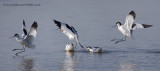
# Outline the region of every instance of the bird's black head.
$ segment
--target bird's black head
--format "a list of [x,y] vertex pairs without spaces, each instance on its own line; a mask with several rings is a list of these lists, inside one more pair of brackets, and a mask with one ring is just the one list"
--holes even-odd
[[119,26],[123,25],[119,22],[117,22],[116,25],[121,25]]
[[20,36],[16,33],[17,34],[13,34],[15,35],[10,38],[16,37],[18,37]]
[[15,35],[14,33],[14,36],[18,36],[20,35],[16,33]]
[[116,25],[115,25],[111,27],[115,27],[119,25],[121,26],[122,24],[120,22],[116,22]]
[[91,46],[88,46],[87,49],[92,49]]

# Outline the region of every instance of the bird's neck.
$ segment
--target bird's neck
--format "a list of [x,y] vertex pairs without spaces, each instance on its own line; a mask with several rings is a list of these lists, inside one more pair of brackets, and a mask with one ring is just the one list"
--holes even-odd
[[121,25],[117,25],[119,30],[120,30],[120,27],[123,27]]
[[118,26],[117,24],[118,28],[122,25],[118,24]]
[[19,36],[16,36],[16,40],[19,41],[23,39]]

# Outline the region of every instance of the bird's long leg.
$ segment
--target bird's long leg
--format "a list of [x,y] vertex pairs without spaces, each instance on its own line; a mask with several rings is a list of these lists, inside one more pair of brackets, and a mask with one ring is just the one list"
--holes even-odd
[[75,50],[77,50],[77,43],[76,41]]
[[23,45],[23,52],[25,52],[25,47]]
[[83,48],[83,47],[79,41],[76,35],[75,40],[76,38],[76,44],[78,44],[79,43],[82,48]]
[[22,49],[14,49],[11,51],[20,50],[24,50]]
[[[124,39],[124,42],[126,39],[125,35],[122,39],[112,39],[111,41],[123,40]],[[125,38],[125,39],[124,38]]]
[[120,43],[118,42],[126,41],[126,36],[123,37],[123,38],[115,42],[115,44]]
[[18,52],[14,55],[18,55],[20,53],[25,52],[25,48],[24,45],[20,52]]
[[82,43],[79,43],[82,48],[84,47],[80,44]]

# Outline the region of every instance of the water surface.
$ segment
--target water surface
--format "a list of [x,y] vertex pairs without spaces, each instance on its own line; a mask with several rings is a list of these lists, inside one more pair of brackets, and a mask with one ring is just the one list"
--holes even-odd
[[[50,0],[46,1],[40,0],[39,1],[35,0],[0,0],[0,47],[0,71],[61,71],[120,71],[160,71],[160,43],[159,45],[160,40],[159,36],[160,36],[159,30],[160,30],[159,20],[160,14],[159,16],[160,11],[159,6],[160,8],[160,1],[158,0],[151,1],[147,0],[140,0],[142,1],[136,0],[132,1],[124,0],[114,1],[116,0],[81,0],[77,1],[73,0]],[[79,38],[82,45],[86,47],[89,46],[95,47],[97,46],[102,48],[103,52],[100,54],[87,52],[82,49],[79,45],[76,53],[71,53],[64,51],[65,45],[70,43],[74,43],[74,41],[70,41],[67,37],[58,30],[55,29],[59,28],[54,24],[52,18],[69,24],[75,27],[79,34]],[[118,21],[124,23],[126,15],[132,10],[135,10],[136,14],[136,22],[146,24],[151,24],[155,26],[147,29],[141,29],[134,31],[134,40],[128,38],[125,42],[115,44],[109,40],[117,38],[122,38],[123,35],[115,28],[111,27]],[[16,33],[20,34],[22,33],[21,28],[23,20],[26,20],[27,29],[29,29],[31,25],[34,21],[38,21],[38,31],[37,36],[35,40],[36,48],[32,49],[26,48],[26,51],[18,56],[13,55],[17,52],[13,52],[12,49],[17,48],[23,48],[14,38],[9,38]],[[6,5],[8,4],[34,4],[32,5],[26,5],[22,6],[18,5],[16,6]],[[35,4],[40,4],[37,6],[32,6]]]

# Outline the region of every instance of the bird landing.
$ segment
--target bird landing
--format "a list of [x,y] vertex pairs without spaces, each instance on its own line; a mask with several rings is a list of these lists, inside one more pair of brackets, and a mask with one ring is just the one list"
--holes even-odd
[[12,51],[20,50],[18,51],[20,52],[18,52],[14,55],[18,55],[20,53],[25,52],[25,48],[28,47],[28,48],[32,48],[32,49],[36,47],[37,46],[33,44],[33,40],[35,39],[37,32],[38,25],[36,21],[35,20],[31,27],[28,33],[26,29],[25,21],[23,19],[23,24],[22,29],[23,33],[22,36],[19,36],[19,34],[16,34],[12,37],[15,37],[18,42],[19,43],[24,47],[21,49],[13,49]]

